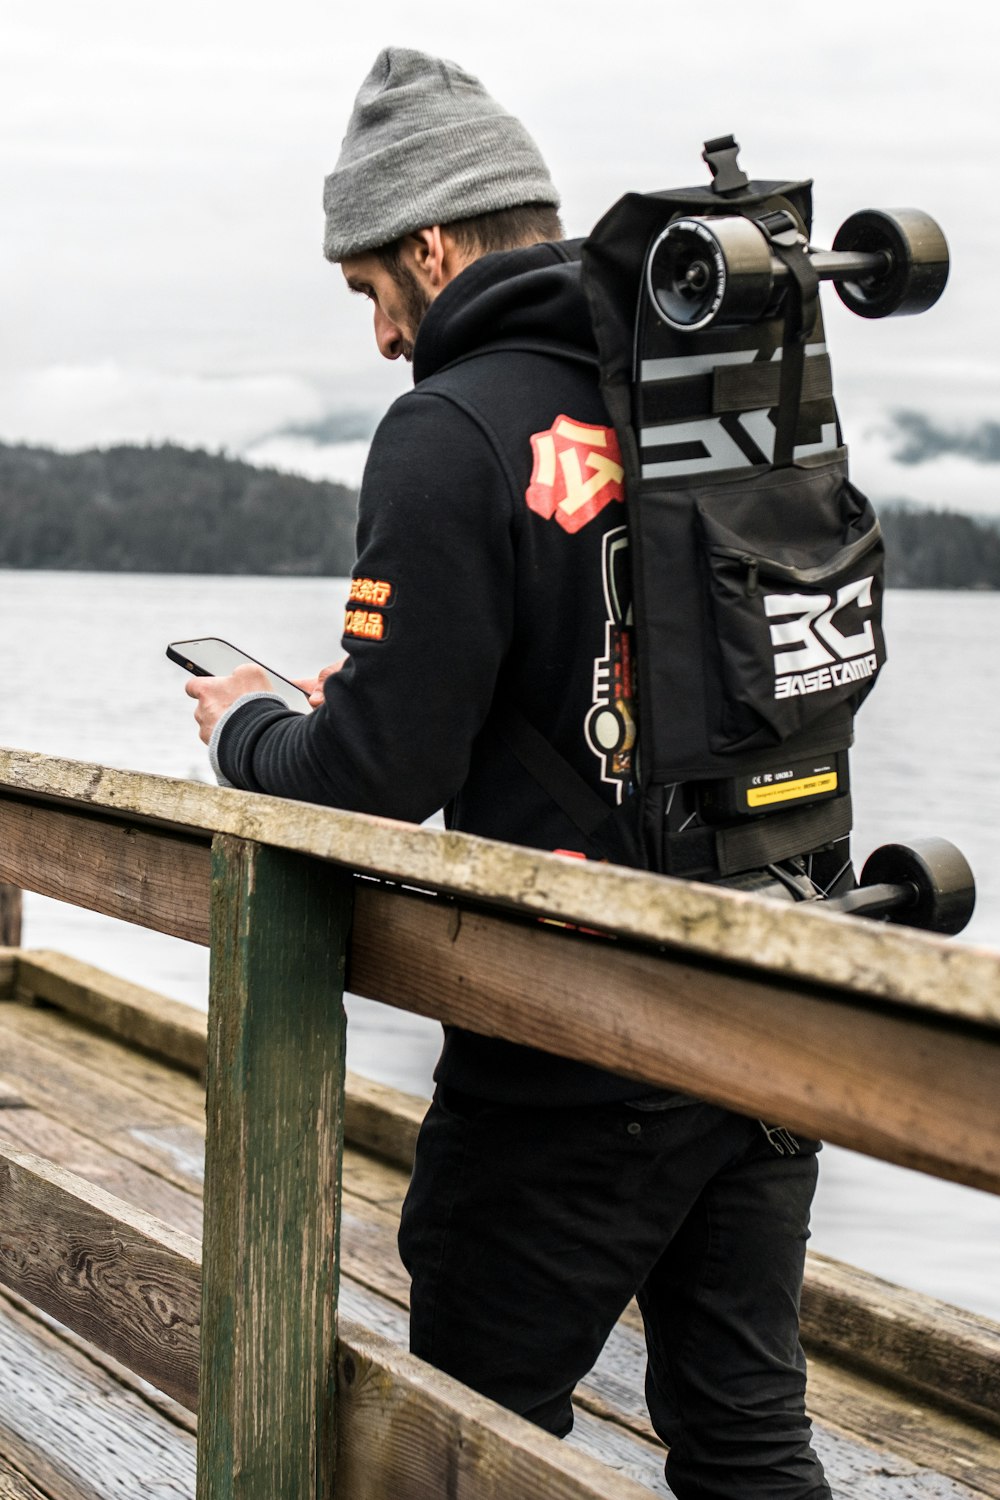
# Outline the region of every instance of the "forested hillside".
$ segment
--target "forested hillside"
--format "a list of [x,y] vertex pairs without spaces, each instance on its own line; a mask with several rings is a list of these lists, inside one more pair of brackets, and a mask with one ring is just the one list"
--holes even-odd
[[346,487],[260,469],[235,458],[169,445],[145,447],[125,446],[67,454],[32,447],[0,445],[0,567],[210,573],[347,575],[353,566],[356,493]]
[[[123,446],[68,455],[41,448],[0,444],[0,567],[211,573],[347,575],[353,566],[356,493],[346,487],[258,468],[240,460],[176,446]],[[901,502],[879,506],[887,546],[889,584],[898,588],[1000,588],[1000,525],[953,512],[924,510]]]
[[887,552],[887,582],[894,587],[943,589],[1000,589],[1000,531],[996,522],[980,520],[956,512],[926,510],[904,505],[886,505],[879,508]]

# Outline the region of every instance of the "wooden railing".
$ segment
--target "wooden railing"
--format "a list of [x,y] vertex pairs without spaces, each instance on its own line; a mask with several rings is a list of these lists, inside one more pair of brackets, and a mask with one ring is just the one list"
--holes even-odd
[[[444,1021],[594,1063],[964,1183],[1000,1192],[1000,957],[905,930],[480,840],[281,800],[10,751],[0,751],[0,880],[212,946],[207,1065],[208,1117],[203,1264],[195,1242],[48,1163],[0,1145],[1,1279],[199,1413],[199,1498],[444,1494],[459,1430],[463,1465],[475,1465],[476,1496],[638,1497],[644,1490],[548,1440],[362,1330],[336,1323],[340,1155],[344,1112],[343,988]],[[100,1272],[84,1280],[61,1273],[83,1246]]]

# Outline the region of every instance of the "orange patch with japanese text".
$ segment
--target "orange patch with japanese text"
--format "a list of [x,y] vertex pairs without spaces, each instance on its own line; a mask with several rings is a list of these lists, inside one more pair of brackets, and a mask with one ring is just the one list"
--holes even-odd
[[387,607],[393,600],[393,586],[389,581],[367,578],[356,578],[351,580],[349,601],[365,605],[373,605],[379,608]]
[[624,502],[624,472],[618,440],[613,428],[581,423],[560,414],[549,430],[531,436],[534,461],[530,484],[525,496],[528,508],[546,519],[554,518],[567,533],[579,532],[611,502]]
[[385,637],[388,629],[384,616],[377,610],[348,609],[345,613],[344,635],[381,642]]

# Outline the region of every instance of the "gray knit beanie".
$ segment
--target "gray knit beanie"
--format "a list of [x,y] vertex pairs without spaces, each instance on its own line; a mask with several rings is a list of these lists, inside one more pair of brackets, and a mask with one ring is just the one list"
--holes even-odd
[[386,48],[380,53],[357,96],[337,165],[324,182],[325,256],[333,262],[387,244],[414,230],[530,203],[559,205],[559,198],[540,153],[524,126],[488,94],[479,81],[454,63],[406,48]]

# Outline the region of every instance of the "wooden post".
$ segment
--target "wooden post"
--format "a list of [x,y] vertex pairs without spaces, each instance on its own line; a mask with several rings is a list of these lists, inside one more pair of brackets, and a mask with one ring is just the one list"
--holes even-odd
[[335,1334],[338,1281],[345,1027],[342,998],[352,904],[351,876],[313,859],[220,834],[213,844],[212,952],[208,1046],[206,1178],[197,1500],[326,1500],[333,1495]]
[[17,886],[0,882],[0,947],[19,948],[22,941],[22,890]]

